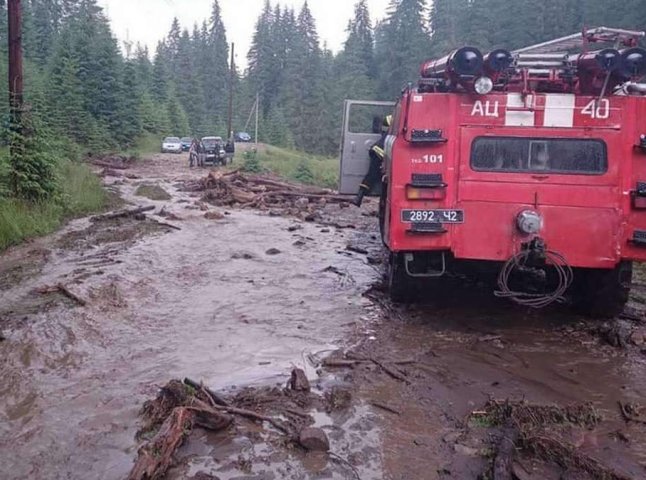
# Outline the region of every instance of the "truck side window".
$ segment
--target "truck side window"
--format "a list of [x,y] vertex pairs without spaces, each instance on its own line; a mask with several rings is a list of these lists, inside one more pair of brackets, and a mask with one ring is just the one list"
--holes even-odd
[[607,149],[605,142],[595,139],[563,139],[508,137],[478,137],[472,142],[471,159],[471,168],[477,171],[506,172],[514,173],[531,172],[542,172],[564,174],[575,174],[598,175],[604,174],[608,170]]

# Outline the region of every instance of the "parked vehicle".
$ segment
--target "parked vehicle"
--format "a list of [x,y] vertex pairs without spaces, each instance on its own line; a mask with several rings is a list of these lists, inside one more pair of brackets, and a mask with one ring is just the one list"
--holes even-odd
[[179,137],[165,137],[162,143],[161,152],[164,153],[182,153],[182,144]]
[[[584,314],[609,317],[622,312],[630,289],[633,261],[646,262],[646,84],[637,83],[646,72],[646,50],[636,46],[643,33],[609,28],[598,28],[513,52],[498,49],[486,55],[471,47],[464,47],[439,60],[425,62],[418,85],[404,90],[394,108],[393,122],[385,137],[379,218],[382,239],[389,251],[387,285],[393,301],[431,300],[446,293],[451,278],[467,278],[496,284],[495,295],[535,309],[566,300]],[[345,101],[340,193],[356,193],[368,168],[368,150],[381,136],[370,132],[369,126],[357,130],[356,114],[372,102]],[[581,53],[571,53],[578,42]]]
[[204,151],[204,163],[210,163],[213,165],[227,165],[227,157],[225,147],[225,143],[221,137],[217,136],[208,136],[201,139]]
[[180,141],[181,141],[182,151],[187,152],[185,151],[189,151],[190,148],[193,141],[193,138],[191,137],[182,137]]
[[237,132],[234,137],[236,142],[244,142],[242,143],[251,142],[252,138],[250,134],[246,132]]

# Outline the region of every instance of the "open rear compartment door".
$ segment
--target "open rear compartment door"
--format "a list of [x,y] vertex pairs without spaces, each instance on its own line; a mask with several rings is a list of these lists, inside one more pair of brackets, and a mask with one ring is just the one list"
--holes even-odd
[[[339,190],[340,194],[356,194],[363,178],[368,171],[369,163],[369,157],[368,153],[371,146],[380,138],[382,121],[385,116],[392,114],[395,102],[346,100],[344,107],[344,116],[341,141]],[[371,194],[379,194],[379,185],[377,187]]]

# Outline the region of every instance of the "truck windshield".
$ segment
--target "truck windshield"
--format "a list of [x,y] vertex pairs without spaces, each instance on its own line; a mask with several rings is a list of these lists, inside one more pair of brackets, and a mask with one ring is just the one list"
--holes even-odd
[[473,141],[471,155],[471,167],[477,171],[508,172],[531,172],[598,175],[605,173],[608,167],[606,143],[601,140],[593,139],[560,139],[538,138],[500,137],[478,137]]

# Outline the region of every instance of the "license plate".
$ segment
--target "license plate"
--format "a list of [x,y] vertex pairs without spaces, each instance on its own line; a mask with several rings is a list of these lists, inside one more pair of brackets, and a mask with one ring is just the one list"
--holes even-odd
[[464,210],[454,210],[448,209],[444,210],[415,210],[407,209],[402,211],[401,216],[402,222],[409,223],[464,223]]

